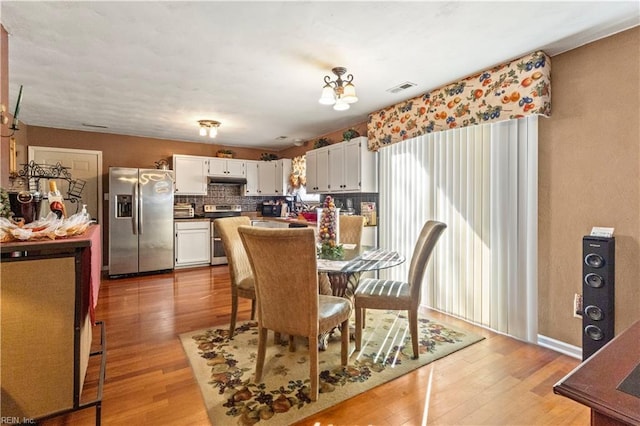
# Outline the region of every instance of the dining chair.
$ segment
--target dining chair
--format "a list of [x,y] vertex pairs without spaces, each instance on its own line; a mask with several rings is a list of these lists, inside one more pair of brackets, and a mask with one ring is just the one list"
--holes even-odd
[[339,215],[339,243],[344,244],[355,244],[360,247],[362,234],[365,221],[365,217],[357,215]]
[[412,256],[408,274],[408,278],[406,282],[401,281],[367,278],[361,281],[355,292],[354,301],[356,322],[355,331],[356,351],[361,349],[363,322],[366,309],[408,310],[409,326],[413,350],[413,358],[417,359],[419,355],[418,346],[418,330],[417,323],[423,277],[434,248],[447,225],[441,222],[429,220],[425,223],[418,237]]
[[[331,290],[331,294],[336,296],[353,298],[353,290],[358,284],[360,277],[360,273],[351,273],[347,274],[338,272],[336,273],[323,273],[318,277],[321,281],[321,288],[325,288],[327,280]],[[339,215],[339,244],[355,244],[357,250],[360,247],[365,220],[365,216],[353,215]]]
[[333,296],[320,295],[318,291],[318,281],[315,238],[313,229],[307,228],[278,229],[249,227],[243,226],[238,231],[245,247],[254,274],[257,298],[258,322],[258,353],[256,363],[255,381],[259,383],[262,377],[264,363],[266,354],[267,332],[271,330],[292,336],[303,336],[308,338],[310,357],[310,370],[311,386],[309,398],[313,401],[318,399],[318,342],[320,334],[341,325],[341,365],[347,365],[349,346],[349,319],[353,307],[349,300]]
[[238,307],[238,297],[251,299],[251,319],[255,319],[256,303],[256,295],[253,274],[250,263],[238,232],[239,226],[249,226],[252,220],[247,216],[238,216],[216,219],[214,223],[221,237],[228,264],[230,275],[232,295],[232,308],[229,335],[230,340],[234,336]]

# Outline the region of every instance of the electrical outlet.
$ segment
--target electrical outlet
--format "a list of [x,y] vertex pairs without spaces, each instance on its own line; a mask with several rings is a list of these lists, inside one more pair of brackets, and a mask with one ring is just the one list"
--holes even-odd
[[582,318],[583,306],[582,294],[574,294],[573,311],[573,316],[576,318]]

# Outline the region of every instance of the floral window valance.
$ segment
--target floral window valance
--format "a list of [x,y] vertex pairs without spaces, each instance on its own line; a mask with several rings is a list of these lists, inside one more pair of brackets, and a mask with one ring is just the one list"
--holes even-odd
[[425,94],[370,114],[368,124],[368,150],[376,151],[381,147],[425,134],[455,128],[522,117],[534,114],[549,117],[551,112],[550,59],[543,51],[537,51],[519,59],[437,89]]

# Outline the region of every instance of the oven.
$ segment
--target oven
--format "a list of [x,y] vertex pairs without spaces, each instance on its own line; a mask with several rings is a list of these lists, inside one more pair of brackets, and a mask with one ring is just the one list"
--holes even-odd
[[215,220],[219,218],[238,216],[241,215],[241,205],[204,205],[204,216],[211,219],[211,265],[218,265],[227,264],[226,254],[225,254],[222,241],[215,228]]

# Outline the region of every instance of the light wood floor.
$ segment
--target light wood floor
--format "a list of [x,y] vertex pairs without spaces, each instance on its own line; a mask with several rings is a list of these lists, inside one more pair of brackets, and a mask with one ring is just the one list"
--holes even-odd
[[[102,281],[96,318],[105,322],[107,335],[107,377],[104,390],[102,420],[104,425],[210,425],[200,392],[178,338],[179,334],[229,322],[230,302],[229,278],[226,265],[180,271],[158,275]],[[578,364],[578,360],[497,334],[435,312],[427,312],[430,316],[481,334],[487,339],[304,420],[299,424],[330,425],[421,425],[424,420],[433,425],[589,425],[589,412],[586,407],[553,393],[552,386]],[[49,420],[44,424],[91,425],[95,419],[95,410],[91,408]],[[90,397],[95,394],[97,382],[97,362],[91,360],[83,395]],[[250,304],[246,301],[241,304],[239,319],[249,319]],[[428,393],[430,375],[432,386]]]

